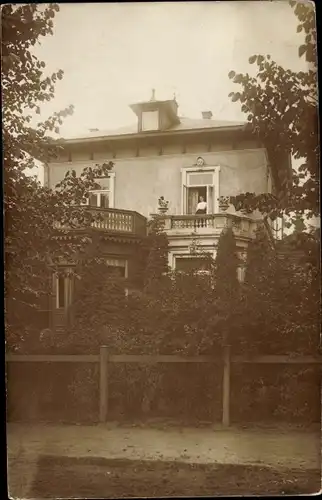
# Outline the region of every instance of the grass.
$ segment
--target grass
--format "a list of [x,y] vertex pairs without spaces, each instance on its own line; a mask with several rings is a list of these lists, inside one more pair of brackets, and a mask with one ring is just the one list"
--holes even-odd
[[160,497],[238,495],[258,495],[307,494],[319,492],[321,485],[320,470],[279,469],[258,465],[191,464],[175,462],[145,461],[122,459],[110,459],[91,457],[84,458],[48,456],[44,455],[39,458],[38,469],[29,497],[38,498],[113,498],[136,497]]

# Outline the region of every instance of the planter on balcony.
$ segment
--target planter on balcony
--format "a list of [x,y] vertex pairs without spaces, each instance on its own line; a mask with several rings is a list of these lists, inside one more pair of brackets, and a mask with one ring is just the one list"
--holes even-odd
[[160,214],[164,214],[167,213],[168,209],[169,202],[164,199],[164,196],[161,196],[158,201],[158,211]]
[[167,207],[160,207],[159,206],[158,211],[160,214],[163,214],[167,213],[168,209]]
[[229,208],[230,202],[230,197],[225,197],[223,196],[219,198],[219,208],[220,212],[224,212]]

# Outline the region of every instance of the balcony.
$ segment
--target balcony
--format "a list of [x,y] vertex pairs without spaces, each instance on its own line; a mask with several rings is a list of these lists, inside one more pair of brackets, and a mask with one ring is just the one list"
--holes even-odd
[[83,210],[89,211],[93,215],[99,215],[97,219],[81,227],[70,226],[67,224],[55,223],[55,228],[67,230],[85,230],[88,226],[95,230],[109,233],[126,234],[132,236],[145,236],[146,234],[147,223],[146,218],[137,212],[128,210],[105,208],[87,208]]
[[237,215],[229,213],[219,213],[217,214],[193,215],[166,215],[160,216],[164,221],[164,227],[169,237],[182,236],[187,236],[193,233],[202,236],[219,236],[224,227],[232,227],[236,237],[249,239],[254,237],[254,233],[259,224],[264,221],[257,219],[258,220],[245,216]]

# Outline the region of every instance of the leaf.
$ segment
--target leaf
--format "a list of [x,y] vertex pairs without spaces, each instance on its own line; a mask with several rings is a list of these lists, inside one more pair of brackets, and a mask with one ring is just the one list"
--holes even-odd
[[257,57],[257,55],[254,55],[248,58],[250,59],[248,60],[250,64],[252,64],[256,61]]
[[307,49],[306,45],[302,45],[299,47],[298,54],[299,52],[299,57],[302,57],[305,53]]
[[234,79],[234,83],[243,83],[244,78],[242,74],[237,74]]
[[241,96],[242,95],[238,92],[236,93],[234,93],[231,99],[233,103],[234,102],[235,102],[239,100]]
[[234,77],[236,73],[236,72],[232,70],[232,72],[231,70],[228,74],[228,76],[230,79],[234,78]]

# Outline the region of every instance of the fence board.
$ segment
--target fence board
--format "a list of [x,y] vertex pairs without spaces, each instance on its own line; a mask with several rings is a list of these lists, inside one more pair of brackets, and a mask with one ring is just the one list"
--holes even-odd
[[99,418],[102,423],[106,422],[108,410],[108,360],[109,362],[108,355],[108,351],[106,346],[101,346],[100,351],[100,390],[99,413]]
[[[223,358],[211,356],[190,356],[168,355],[113,355],[109,356],[109,361],[117,363],[205,363],[223,363]],[[6,354],[6,362],[73,362],[77,363],[82,362],[91,362],[98,363],[100,360],[100,356],[95,354],[87,355],[36,354]],[[252,356],[251,357],[241,356],[231,356],[231,363],[257,363],[306,364],[322,364],[322,356],[302,356],[274,355]]]
[[322,356],[300,356],[278,355],[264,355],[262,356],[255,356],[251,357],[241,356],[232,356],[231,361],[233,363],[263,364],[317,364],[322,364]]
[[160,363],[198,363],[202,362],[215,363],[222,363],[222,359],[218,357],[206,356],[192,356],[166,355],[112,355],[108,357],[110,362],[121,363],[145,363],[149,364]]
[[96,363],[100,361],[100,355],[65,355],[55,354],[51,355],[35,354],[25,355],[21,354],[7,354],[6,357],[6,362],[73,362],[77,363],[84,362],[92,362]]
[[224,426],[229,426],[230,424],[230,369],[231,365],[230,360],[230,350],[229,346],[225,346],[224,355],[224,360],[223,383],[223,390],[222,413],[222,422]]

